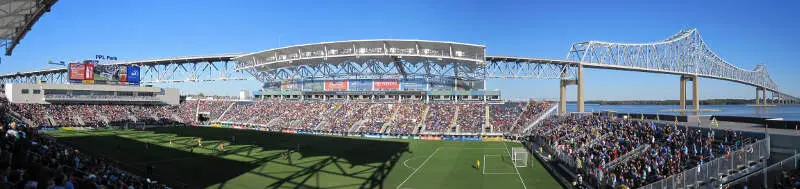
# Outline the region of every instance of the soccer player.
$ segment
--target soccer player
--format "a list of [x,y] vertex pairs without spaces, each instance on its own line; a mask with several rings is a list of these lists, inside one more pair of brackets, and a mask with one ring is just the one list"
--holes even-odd
[[219,147],[220,146],[219,148],[221,149],[219,150],[224,152],[225,151],[224,148],[224,143],[220,143]]
[[199,148],[200,147],[202,147],[202,139],[200,136],[197,140]]
[[480,160],[476,160],[476,168],[479,169],[480,169],[481,164],[480,166]]

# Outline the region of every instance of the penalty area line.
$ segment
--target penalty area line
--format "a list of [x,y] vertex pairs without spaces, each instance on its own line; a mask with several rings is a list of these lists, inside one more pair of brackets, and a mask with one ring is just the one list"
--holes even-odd
[[406,182],[420,169],[440,150],[440,147],[433,152],[433,153],[432,152],[429,156],[420,166],[415,169],[414,170],[406,179],[397,186],[397,189],[400,189],[402,185]]
[[403,165],[408,168],[413,170],[414,169],[416,168],[413,168],[407,165],[407,162],[413,159],[418,157],[419,156],[415,156],[413,157],[412,157],[408,159],[403,162]]

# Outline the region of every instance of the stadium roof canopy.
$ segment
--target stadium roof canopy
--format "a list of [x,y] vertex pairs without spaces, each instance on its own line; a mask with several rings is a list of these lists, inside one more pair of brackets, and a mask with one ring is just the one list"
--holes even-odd
[[450,64],[454,63],[465,64],[485,64],[485,46],[480,45],[450,42],[415,40],[377,39],[375,40],[360,40],[329,42],[290,46],[242,55],[236,58],[239,64],[237,69],[249,69],[254,68],[260,71],[289,67],[293,67],[305,65],[312,66],[323,64],[339,64],[349,62],[358,62],[377,61],[388,64],[398,60],[409,62],[434,62],[440,64]]
[[56,3],[57,0],[0,0],[0,47],[5,48],[5,55],[9,57],[15,47],[31,28],[45,12],[49,12],[52,5]]

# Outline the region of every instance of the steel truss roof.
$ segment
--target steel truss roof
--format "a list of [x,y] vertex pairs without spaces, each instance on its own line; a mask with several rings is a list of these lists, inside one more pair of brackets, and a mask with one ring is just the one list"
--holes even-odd
[[[292,46],[253,53],[182,57],[117,62],[111,63],[120,65],[135,64],[142,65],[144,83],[209,81],[216,80],[244,80],[253,78],[242,73],[246,72],[263,82],[318,78],[327,79],[340,78],[437,77],[455,77],[467,79],[506,78],[535,79],[577,79],[577,67],[620,70],[694,76],[725,80],[767,89],[786,99],[800,100],[782,91],[772,79],[763,63],[752,70],[741,69],[725,61],[714,53],[702,40],[698,30],[685,30],[662,41],[638,44],[591,41],[573,44],[565,60],[504,56],[485,56],[485,46],[459,43],[412,40],[367,40],[334,42]],[[0,75],[0,82],[25,82],[48,81],[52,83],[65,82],[66,68]]]
[[5,48],[5,55],[10,56],[15,47],[31,28],[45,12],[49,12],[52,5],[56,3],[57,0],[4,0],[0,2],[0,47]]

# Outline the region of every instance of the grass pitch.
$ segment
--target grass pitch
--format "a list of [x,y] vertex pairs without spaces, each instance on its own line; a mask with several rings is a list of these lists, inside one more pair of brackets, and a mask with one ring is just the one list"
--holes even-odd
[[[144,130],[48,131],[62,141],[77,147],[86,153],[105,156],[118,161],[122,168],[144,177],[147,166],[155,166],[154,173],[156,179],[176,188],[390,188],[395,189],[460,188],[501,188],[505,189],[562,188],[534,157],[529,157],[528,167],[514,168],[508,155],[512,147],[518,147],[522,144],[507,142],[467,142],[404,140],[376,140],[346,137],[333,137],[201,127],[171,127]],[[475,168],[476,160],[481,160],[481,168]],[[197,144],[197,137],[202,137],[202,147]],[[219,150],[220,144],[224,144],[224,151]],[[283,154],[290,154],[286,159]]]

